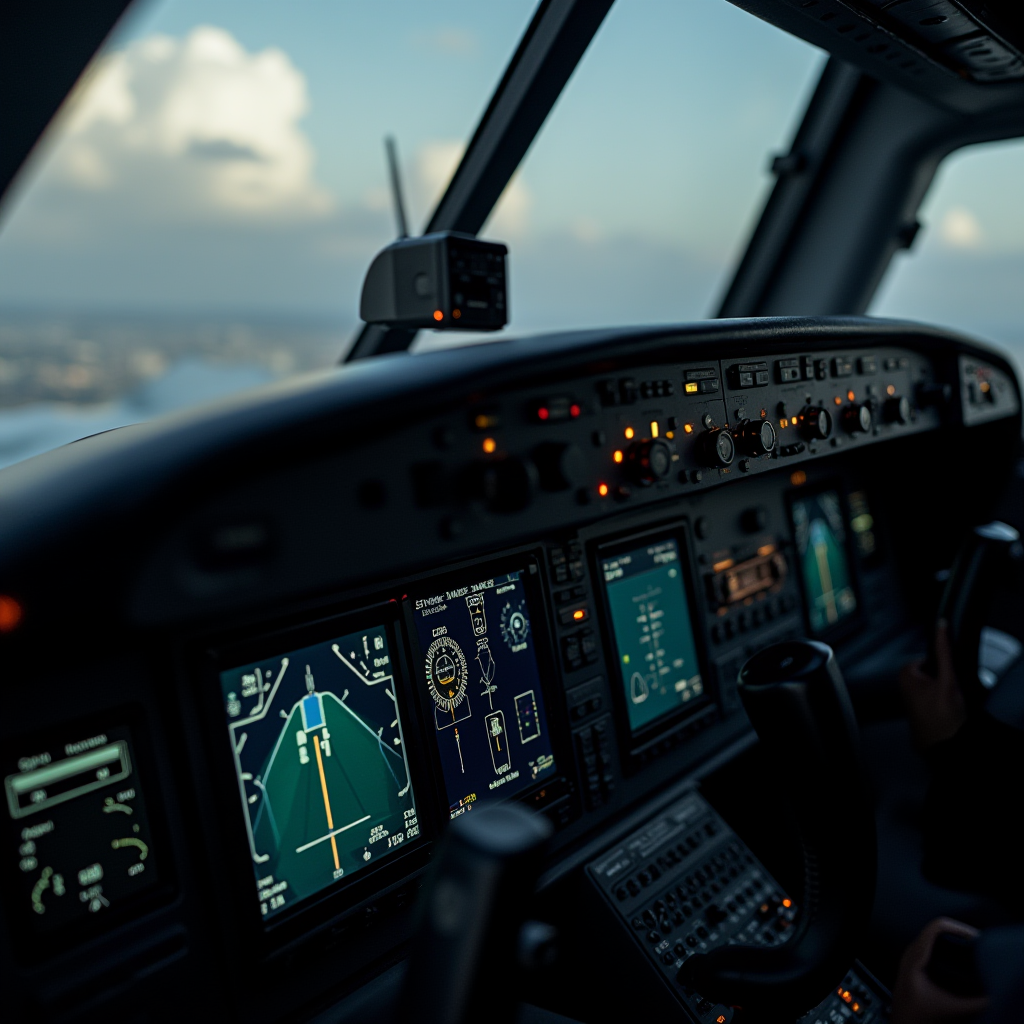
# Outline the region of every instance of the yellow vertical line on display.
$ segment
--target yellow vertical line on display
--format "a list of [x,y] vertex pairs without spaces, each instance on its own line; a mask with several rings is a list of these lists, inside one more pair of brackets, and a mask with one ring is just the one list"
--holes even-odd
[[[333,821],[320,746],[319,736],[314,736],[314,746],[318,767],[328,826],[328,830],[333,830]],[[340,870],[340,864],[335,835],[330,838],[335,868]]]

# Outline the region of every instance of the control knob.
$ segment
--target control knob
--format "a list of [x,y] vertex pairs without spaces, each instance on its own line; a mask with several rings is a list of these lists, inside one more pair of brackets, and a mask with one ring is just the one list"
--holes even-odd
[[801,412],[798,417],[799,430],[803,437],[809,441],[824,440],[832,434],[832,417],[828,410],[822,407],[814,406],[807,406]]
[[724,428],[711,428],[701,434],[698,440],[698,456],[703,464],[712,467],[726,467],[732,464],[735,456],[736,445],[732,434]]
[[911,409],[909,401],[905,396],[894,396],[889,398],[884,402],[882,412],[884,421],[888,423],[896,423],[904,425],[910,421],[911,415]]
[[843,410],[842,419],[844,428],[849,434],[867,433],[871,431],[873,419],[871,409],[866,403],[852,403]]
[[573,444],[554,442],[546,442],[536,447],[531,454],[538,471],[540,486],[547,491],[557,491],[567,489],[581,482],[585,474],[586,467],[583,455],[579,447]]
[[643,486],[648,486],[666,478],[671,473],[673,451],[668,442],[661,439],[646,439],[632,443],[626,457],[626,465],[630,476],[637,483]]
[[743,454],[756,457],[771,453],[774,449],[776,444],[776,432],[772,424],[768,419],[762,420],[749,420],[741,425],[735,436],[736,445]]

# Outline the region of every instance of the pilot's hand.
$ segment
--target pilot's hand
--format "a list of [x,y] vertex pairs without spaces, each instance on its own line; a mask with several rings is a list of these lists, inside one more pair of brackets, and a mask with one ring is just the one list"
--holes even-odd
[[946,932],[972,937],[978,934],[974,928],[949,918],[939,918],[928,924],[907,948],[901,960],[893,995],[891,1024],[949,1024],[953,1022],[968,1021],[983,1011],[989,1005],[986,998],[956,996],[939,987],[928,977],[926,970],[937,935]]
[[920,750],[924,750],[953,736],[967,720],[963,696],[955,675],[947,625],[944,621],[939,621],[936,639],[937,679],[923,672],[923,662],[919,661],[907,664],[900,674],[900,685],[908,713],[915,742]]

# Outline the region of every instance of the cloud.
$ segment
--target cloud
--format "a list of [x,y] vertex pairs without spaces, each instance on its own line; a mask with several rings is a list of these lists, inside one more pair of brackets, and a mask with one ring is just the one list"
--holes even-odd
[[479,40],[476,34],[468,30],[456,27],[448,27],[418,34],[416,38],[416,44],[422,49],[440,53],[447,56],[464,56],[475,55],[479,49]]
[[[465,152],[465,142],[453,140],[435,140],[420,146],[414,157],[411,187],[413,204],[428,216],[442,197]],[[533,204],[532,197],[517,171],[508,183],[484,227],[482,234],[496,238],[520,239],[529,232],[529,212]]]
[[297,218],[321,215],[332,208],[332,197],[313,180],[314,151],[300,125],[309,105],[305,78],[283,51],[273,48],[249,53],[227,30],[201,25],[180,40],[161,35],[147,37],[101,59],[76,90],[62,116],[61,131],[52,156],[52,173],[66,189],[116,194],[119,207],[146,221],[185,217]]
[[950,248],[961,249],[977,249],[982,242],[983,234],[980,224],[974,214],[966,208],[960,207],[953,207],[946,212],[939,225],[939,235],[943,243]]

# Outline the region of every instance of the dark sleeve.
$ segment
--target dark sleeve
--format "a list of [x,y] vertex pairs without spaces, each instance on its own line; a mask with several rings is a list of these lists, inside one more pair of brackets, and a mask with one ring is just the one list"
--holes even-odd
[[1024,810],[1024,733],[983,713],[970,719],[953,738],[936,745],[925,754],[931,776],[922,825],[924,840],[923,874],[934,883],[950,888],[987,893],[1016,909],[1024,908],[1024,883],[1021,817]]

